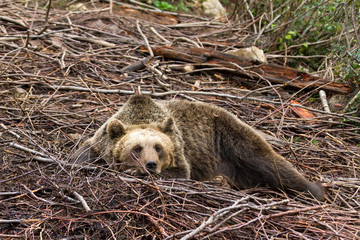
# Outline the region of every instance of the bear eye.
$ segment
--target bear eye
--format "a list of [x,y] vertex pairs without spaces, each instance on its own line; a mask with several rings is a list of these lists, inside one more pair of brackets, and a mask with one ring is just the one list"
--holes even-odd
[[163,149],[162,148],[160,145],[156,144],[155,147],[156,152],[160,153],[159,152]]
[[134,152],[136,153],[140,153],[142,151],[142,147],[140,146],[135,146],[133,149]]

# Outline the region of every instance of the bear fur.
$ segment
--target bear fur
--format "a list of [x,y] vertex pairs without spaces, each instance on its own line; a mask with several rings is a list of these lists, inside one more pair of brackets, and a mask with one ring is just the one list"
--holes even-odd
[[132,173],[141,174],[148,172],[156,173],[169,178],[188,178],[200,181],[210,180],[219,175],[226,176],[234,186],[241,189],[262,186],[305,192],[309,192],[319,200],[323,200],[324,192],[322,184],[310,182],[302,175],[286,160],[274,151],[270,144],[252,128],[227,111],[211,104],[181,100],[163,101],[155,101],[148,96],[137,95],[131,97],[119,111],[107,120],[96,132],[93,136],[85,142],[76,155],[76,161],[87,161],[102,158],[115,169]]

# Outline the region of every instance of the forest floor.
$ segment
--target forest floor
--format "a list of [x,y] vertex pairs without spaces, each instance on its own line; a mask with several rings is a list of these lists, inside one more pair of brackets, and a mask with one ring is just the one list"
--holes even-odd
[[[112,14],[107,3],[88,4],[86,9],[72,10],[53,9],[47,14],[47,8],[34,5],[25,6],[24,1],[2,1],[0,7],[0,239],[195,239],[355,239],[360,238],[360,127],[360,117],[334,111],[330,113],[323,110],[318,93],[326,84],[311,88],[291,88],[285,83],[275,83],[269,78],[251,75],[221,66],[155,56],[149,59],[149,49],[161,46],[171,46],[184,50],[197,47],[221,51],[250,46],[257,36],[244,30],[250,23],[234,23],[185,14],[165,14],[130,6],[113,5]],[[305,196],[296,196],[264,188],[241,190],[230,189],[218,182],[203,182],[149,178],[141,179],[111,170],[107,166],[73,165],[68,161],[80,144],[97,130],[135,91],[150,95],[155,99],[185,99],[215,104],[228,110],[253,127],[265,133],[276,150],[312,181],[322,181],[326,187],[326,201],[320,202]],[[269,58],[270,64],[276,64],[278,60]],[[209,57],[201,54],[199,61]],[[304,118],[305,111],[311,118]]]

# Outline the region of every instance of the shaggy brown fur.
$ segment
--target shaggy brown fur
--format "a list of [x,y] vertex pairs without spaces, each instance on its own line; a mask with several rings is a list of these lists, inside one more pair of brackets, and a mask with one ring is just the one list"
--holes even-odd
[[[184,101],[155,101],[145,95],[131,96],[128,101],[120,110],[101,126],[94,136],[85,142],[78,155],[78,160],[82,161],[95,158],[99,156],[114,166],[118,164],[124,164],[118,169],[136,169],[136,172],[142,172],[142,166],[149,170],[168,177],[179,178],[189,178],[200,181],[212,179],[218,175],[226,175],[237,188],[248,188],[258,186],[263,186],[309,192],[318,199],[322,200],[324,196],[322,184],[309,182],[287,161],[273,150],[271,146],[252,128],[238,119],[232,114],[223,109],[210,104]],[[146,136],[153,133],[160,137],[150,142]],[[126,140],[130,133],[134,137],[130,140]],[[123,167],[125,163],[132,166]],[[137,152],[133,146],[137,146]]]

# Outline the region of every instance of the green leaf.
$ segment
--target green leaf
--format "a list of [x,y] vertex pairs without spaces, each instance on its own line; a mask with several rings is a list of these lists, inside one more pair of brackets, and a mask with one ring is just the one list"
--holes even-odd
[[285,37],[285,39],[290,40],[292,39],[292,36],[289,34],[288,33]]

